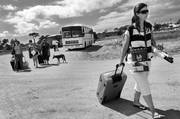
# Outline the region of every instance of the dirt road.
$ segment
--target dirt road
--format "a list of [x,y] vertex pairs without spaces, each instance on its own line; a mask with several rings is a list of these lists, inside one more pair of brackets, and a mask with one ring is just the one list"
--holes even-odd
[[[65,52],[65,50],[61,50],[66,53],[68,63],[63,63],[59,65],[55,65],[56,61],[51,59],[50,63],[53,65],[44,66],[40,68],[33,68],[32,62],[27,58],[30,64],[31,71],[23,72],[14,72],[12,71],[9,63],[10,55],[6,55],[0,56],[0,104],[0,119],[131,119],[150,119],[149,112],[143,112],[132,107],[134,81],[128,71],[128,66],[125,68],[128,78],[122,93],[122,99],[113,102],[103,106],[99,104],[96,95],[96,91],[100,73],[114,69],[114,65],[119,61],[118,59],[106,60],[93,60],[95,61],[88,60],[84,60],[80,57],[86,57],[88,56],[87,52],[81,51],[73,51]],[[153,97],[155,105],[160,112],[165,114],[168,119],[180,119],[180,79],[179,81],[180,73],[180,55],[175,55],[175,64],[169,64],[165,61],[158,58],[153,59],[152,64],[152,70],[150,74],[150,81],[152,92]],[[25,54],[26,58],[27,56],[26,52]],[[142,98],[142,103],[144,103]]]

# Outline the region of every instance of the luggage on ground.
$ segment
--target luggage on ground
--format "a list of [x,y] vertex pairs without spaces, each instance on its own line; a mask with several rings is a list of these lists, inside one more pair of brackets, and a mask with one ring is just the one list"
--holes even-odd
[[122,64],[122,71],[118,70],[119,65],[116,65],[116,70],[111,71],[103,73],[100,75],[99,82],[97,90],[97,97],[100,103],[103,104],[106,102],[116,99],[120,98],[121,93],[124,85],[127,78],[127,75],[124,73],[123,72],[124,64]]

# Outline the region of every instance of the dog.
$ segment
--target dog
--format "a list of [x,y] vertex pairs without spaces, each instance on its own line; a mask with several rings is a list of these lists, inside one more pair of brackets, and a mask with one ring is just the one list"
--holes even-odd
[[64,64],[65,62],[66,64],[66,59],[64,54],[59,54],[61,55],[55,55],[54,54],[53,59],[55,58],[59,61],[57,62],[60,63],[60,59],[62,59]]

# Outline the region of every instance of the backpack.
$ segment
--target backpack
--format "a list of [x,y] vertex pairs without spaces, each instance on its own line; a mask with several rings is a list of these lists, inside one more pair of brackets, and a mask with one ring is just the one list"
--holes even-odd
[[[129,43],[129,44],[125,58],[126,62],[127,61],[127,57],[130,52],[131,40],[133,35],[133,31],[135,28],[135,26],[134,25],[130,25],[127,30],[129,31],[130,38]],[[152,30],[152,25],[150,23],[146,22],[145,21],[146,28],[150,28],[148,29]],[[145,43],[146,45],[146,40]]]

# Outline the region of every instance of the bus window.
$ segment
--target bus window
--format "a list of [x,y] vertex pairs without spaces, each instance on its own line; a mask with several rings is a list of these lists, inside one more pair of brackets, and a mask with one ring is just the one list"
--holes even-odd
[[81,30],[73,30],[72,33],[72,37],[83,37],[83,34]]
[[70,38],[71,36],[71,32],[69,31],[64,31],[63,34],[63,38]]

